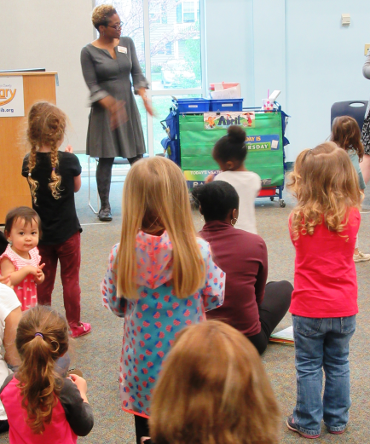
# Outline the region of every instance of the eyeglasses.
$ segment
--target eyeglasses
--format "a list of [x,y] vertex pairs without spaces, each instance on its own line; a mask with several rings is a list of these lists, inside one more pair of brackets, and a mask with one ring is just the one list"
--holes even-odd
[[108,27],[111,27],[116,29],[117,30],[122,29],[123,25],[123,24],[122,20],[119,24],[113,25],[108,25]]

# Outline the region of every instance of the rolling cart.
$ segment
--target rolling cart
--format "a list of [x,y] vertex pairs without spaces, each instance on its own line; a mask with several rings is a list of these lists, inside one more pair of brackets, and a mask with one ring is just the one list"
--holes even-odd
[[217,108],[212,110],[212,115],[217,117],[218,122],[222,119],[218,118],[224,115],[223,126],[216,124],[211,129],[207,128],[207,114],[210,105],[207,99],[185,99],[174,103],[167,118],[161,122],[163,127],[167,131],[167,136],[162,142],[169,158],[179,165],[183,171],[190,189],[199,184],[203,183],[207,176],[218,172],[218,166],[212,157],[212,149],[216,141],[227,133],[227,122],[231,123],[231,117],[235,117],[238,113],[242,116],[253,116],[252,122],[245,123],[245,128],[247,135],[248,154],[246,160],[246,168],[256,173],[261,177],[262,185],[258,198],[268,198],[272,201],[278,199],[280,207],[285,207],[285,203],[282,197],[282,192],[284,188],[285,162],[285,155],[284,148],[289,142],[284,136],[288,116],[281,110],[281,106],[276,102],[272,111],[266,112],[258,108],[241,108],[241,101],[232,104],[233,100],[228,100],[227,104],[230,108],[225,112],[221,104],[216,104]]

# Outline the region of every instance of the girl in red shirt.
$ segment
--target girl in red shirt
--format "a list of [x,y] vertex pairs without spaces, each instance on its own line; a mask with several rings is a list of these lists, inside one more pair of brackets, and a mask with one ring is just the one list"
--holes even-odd
[[[349,342],[355,330],[357,308],[357,279],[353,257],[357,233],[359,228],[361,195],[356,172],[347,153],[332,142],[327,142],[315,148],[302,151],[297,158],[289,186],[292,190],[298,202],[291,214],[289,222],[290,235],[296,251],[294,288],[290,310],[293,316],[293,324],[295,344],[295,359],[297,375],[297,403],[292,415],[287,418],[287,427],[306,438],[317,438],[320,434],[320,427],[322,418],[330,433],[339,434],[344,432],[348,422],[350,403]],[[322,369],[326,375],[324,394],[322,399]]]

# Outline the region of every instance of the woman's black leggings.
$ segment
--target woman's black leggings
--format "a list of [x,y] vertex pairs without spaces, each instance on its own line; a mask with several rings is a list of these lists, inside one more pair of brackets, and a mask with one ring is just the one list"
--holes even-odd
[[290,282],[283,280],[284,281],[270,282],[266,285],[264,298],[262,303],[259,307],[259,313],[261,325],[261,332],[248,338],[253,344],[261,355],[265,350],[269,341],[269,337],[275,328],[286,314],[290,306],[291,298],[293,287]]
[[[101,209],[110,209],[109,198],[111,182],[113,162],[114,162],[114,158],[99,158],[98,164],[96,170],[96,177],[97,187],[99,195],[101,202]],[[130,165],[141,159],[144,155],[140,154],[132,158],[127,159]]]

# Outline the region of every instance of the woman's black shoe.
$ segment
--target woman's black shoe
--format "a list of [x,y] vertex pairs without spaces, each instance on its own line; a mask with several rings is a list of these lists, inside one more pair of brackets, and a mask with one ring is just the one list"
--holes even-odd
[[112,221],[112,216],[110,208],[101,208],[98,214],[98,217],[100,221]]

